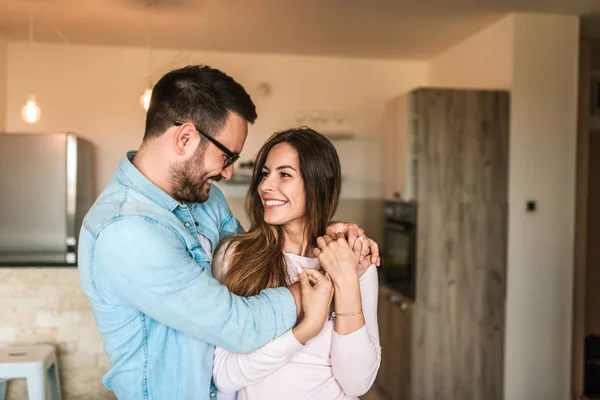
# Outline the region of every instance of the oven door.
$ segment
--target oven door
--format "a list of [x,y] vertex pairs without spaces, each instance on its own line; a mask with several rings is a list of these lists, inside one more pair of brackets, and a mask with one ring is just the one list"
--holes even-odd
[[415,268],[416,262],[416,232],[415,225],[411,223],[386,222],[384,226],[384,238],[383,255],[381,265],[381,270],[383,277],[383,282],[407,297],[414,300],[415,292],[415,281],[416,273]]

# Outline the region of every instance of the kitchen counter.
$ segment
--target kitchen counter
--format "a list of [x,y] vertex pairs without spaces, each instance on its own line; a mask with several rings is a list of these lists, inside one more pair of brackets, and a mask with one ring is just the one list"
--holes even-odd
[[[103,350],[103,343],[96,329],[94,317],[87,298],[81,288],[78,269],[70,266],[45,267],[36,267],[2,266],[0,270],[0,307],[2,314],[0,321],[0,346],[43,344],[51,344],[57,347],[62,388],[64,398],[88,398],[92,392],[96,400],[114,399],[113,395],[104,388],[101,381],[103,375],[109,368],[109,361]],[[25,382],[21,380],[9,381],[7,399],[17,399],[26,398]]]

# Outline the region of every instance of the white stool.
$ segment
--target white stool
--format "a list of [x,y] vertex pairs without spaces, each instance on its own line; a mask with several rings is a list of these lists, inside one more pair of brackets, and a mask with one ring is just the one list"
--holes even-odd
[[6,385],[7,380],[15,378],[25,378],[27,382],[27,386],[29,395],[29,400],[47,400],[47,385],[50,385],[51,400],[61,400],[61,395],[56,354],[54,347],[46,345],[38,345],[40,346],[22,347],[0,347],[0,400],[4,400]]

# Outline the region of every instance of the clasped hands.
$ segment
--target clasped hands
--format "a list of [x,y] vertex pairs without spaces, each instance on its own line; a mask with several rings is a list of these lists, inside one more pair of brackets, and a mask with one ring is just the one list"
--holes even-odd
[[[298,276],[291,279],[292,283],[300,281],[301,307],[297,324],[293,332],[298,341],[303,344],[320,333],[328,317],[334,293],[334,288],[338,289],[351,286],[357,288],[359,276],[365,272],[371,264],[375,264],[374,259],[378,264],[379,258],[377,244],[364,236],[357,236],[351,246],[342,232],[337,232],[334,239],[327,235],[318,238],[314,252],[326,274],[314,269],[306,269],[298,268]],[[364,252],[365,246],[368,250]]]

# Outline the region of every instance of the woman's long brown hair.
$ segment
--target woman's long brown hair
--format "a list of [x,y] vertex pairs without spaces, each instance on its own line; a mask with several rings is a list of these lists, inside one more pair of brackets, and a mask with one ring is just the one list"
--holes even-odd
[[262,168],[271,149],[277,144],[286,143],[293,147],[298,154],[300,173],[304,183],[305,197],[305,238],[307,246],[316,246],[317,237],[323,235],[337,208],[341,187],[341,171],[339,159],[334,146],[326,137],[309,128],[303,127],[275,133],[258,152],[246,200],[246,212],[250,220],[250,228],[247,233],[224,240],[216,251],[222,246],[226,246],[224,250],[228,257],[228,270],[222,282],[234,293],[246,297],[259,294],[262,289],[286,286],[288,277],[283,252],[284,238],[281,226],[268,225],[264,220],[264,208],[257,188],[262,180]]

